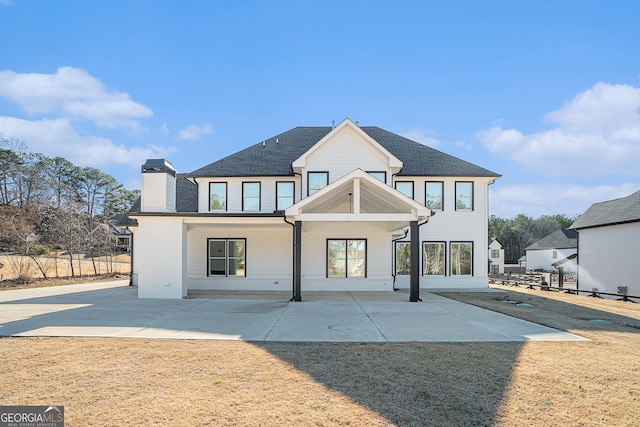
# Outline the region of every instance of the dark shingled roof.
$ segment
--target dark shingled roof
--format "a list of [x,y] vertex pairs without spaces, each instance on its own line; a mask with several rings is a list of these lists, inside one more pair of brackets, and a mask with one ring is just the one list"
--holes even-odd
[[570,226],[571,229],[581,229],[623,223],[640,221],[640,190],[627,197],[594,204]]
[[[247,148],[185,175],[189,177],[227,177],[250,176],[293,176],[291,164],[331,131],[332,127],[297,127],[264,141]],[[500,175],[445,153],[377,127],[367,126],[360,128],[405,164],[398,176],[458,176],[481,177],[499,177]]]
[[556,249],[577,248],[577,231],[566,229],[559,229],[525,248],[525,250],[535,250]]

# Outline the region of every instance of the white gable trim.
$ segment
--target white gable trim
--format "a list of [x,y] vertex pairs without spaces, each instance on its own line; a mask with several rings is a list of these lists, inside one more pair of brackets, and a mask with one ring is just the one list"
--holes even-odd
[[[425,206],[408,197],[370,175],[361,169],[355,170],[314,193],[306,198],[291,206],[285,210],[285,216],[296,221],[320,221],[385,222],[394,223],[426,220],[430,217],[431,211]],[[347,213],[321,212],[305,212],[305,208],[329,199],[346,185],[350,185],[353,196],[352,211]],[[361,187],[364,181],[368,187],[375,187],[375,192],[398,208],[395,212],[363,213],[361,209]]]
[[403,163],[396,157],[366,133],[356,124],[348,118],[346,118],[319,141],[292,163],[292,168],[298,171],[304,169],[306,166],[307,160],[311,155],[317,151],[328,141],[333,139],[347,127],[355,132],[355,133],[369,144],[384,157],[388,159],[388,167],[399,171],[403,167]]

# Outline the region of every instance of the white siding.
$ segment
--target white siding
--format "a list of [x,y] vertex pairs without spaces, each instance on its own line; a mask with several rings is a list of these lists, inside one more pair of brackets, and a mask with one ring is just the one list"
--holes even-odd
[[142,212],[175,212],[175,177],[169,174],[163,173],[142,173],[141,207]]
[[[563,249],[528,250],[526,250],[526,265],[528,270],[535,270],[556,271],[556,268],[551,265],[558,261],[560,261],[578,252],[575,248],[567,248]],[[569,272],[569,268],[565,268],[565,273]],[[556,256],[554,259],[553,254],[555,250]]]
[[[366,223],[333,223],[329,224],[311,223],[307,229],[302,232],[302,292],[323,290],[330,291],[377,291],[392,290],[391,249],[391,234],[383,230],[374,224]],[[327,239],[367,239],[367,278],[327,278]]]
[[367,141],[350,129],[346,128],[333,139],[328,141],[307,159],[303,182],[303,194],[307,195],[307,172],[322,171],[329,171],[329,183],[330,183],[346,175],[355,169],[359,168],[365,171],[383,171],[387,172],[387,181],[389,181],[389,159],[376,149]]
[[[189,289],[262,290],[292,290],[292,268],[293,262],[292,227],[284,222],[282,226],[250,226],[244,227],[237,225],[218,226],[212,225],[189,225],[187,233],[188,246],[187,253],[187,277]],[[207,276],[207,242],[208,238],[237,238],[246,239],[246,277],[237,277]]]
[[227,183],[227,213],[242,213],[242,182],[261,182],[261,213],[273,213],[276,209],[276,182],[295,182],[294,196],[296,203],[300,198],[300,178],[292,176],[283,176],[281,177],[261,177],[231,178],[221,178],[205,180],[201,179],[198,180],[198,211],[204,213],[209,212],[209,182],[223,182]]
[[135,230],[134,261],[134,269],[133,273],[138,287],[138,298],[181,298],[187,295],[186,276],[186,230],[181,218],[153,217],[144,217]]
[[640,264],[637,259],[640,252],[640,223],[634,223],[589,229],[579,230],[579,253],[578,284],[580,289],[590,290],[594,287],[603,292],[617,293],[617,286],[627,286],[629,295],[640,295]]

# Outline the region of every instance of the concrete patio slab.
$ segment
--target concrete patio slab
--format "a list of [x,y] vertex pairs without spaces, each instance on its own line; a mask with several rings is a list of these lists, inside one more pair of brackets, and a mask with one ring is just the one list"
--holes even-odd
[[290,293],[283,292],[192,291],[189,298],[179,300],[137,299],[137,288],[128,286],[128,281],[99,283],[6,291],[0,292],[0,336],[115,337],[210,340],[353,342],[406,342],[415,341],[438,342],[549,341],[582,341],[587,339],[578,336],[458,302],[421,290],[422,302],[410,303],[406,292],[305,292],[301,302],[290,302]]

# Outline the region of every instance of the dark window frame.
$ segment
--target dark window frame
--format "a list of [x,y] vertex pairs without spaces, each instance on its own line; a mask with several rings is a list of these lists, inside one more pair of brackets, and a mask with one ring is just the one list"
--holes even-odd
[[[261,212],[262,208],[261,202],[262,200],[262,196],[261,189],[262,191],[262,186],[260,181],[243,181],[242,184],[242,211],[245,212]],[[252,210],[250,211],[246,210],[245,205],[245,184],[258,184],[258,210]]]
[[329,186],[329,171],[310,171],[308,172],[307,173],[307,196],[309,196],[313,194],[313,193],[310,193],[310,189],[311,190],[309,186],[310,180],[311,175],[317,175],[324,174],[326,177],[326,182],[325,186],[315,190],[314,193],[327,186],[328,184]]
[[[207,246],[206,263],[207,277],[247,277],[247,238],[220,238],[212,237],[207,239]],[[230,258],[229,255],[229,241],[243,241],[244,247],[244,274],[241,276],[237,275],[229,276],[229,266],[228,262]],[[211,258],[210,251],[210,241],[225,241],[225,275],[211,274],[211,269],[210,262]]]
[[[368,276],[368,238],[326,238],[325,259],[326,263],[325,268],[325,277],[329,279],[366,279]],[[349,276],[349,272],[348,253],[346,254],[345,261],[345,276],[329,276],[329,241],[341,241],[345,242],[345,247],[347,246],[349,241],[364,241],[365,245],[364,252],[364,276]]]
[[[225,182],[209,182],[209,196],[208,203],[209,211],[216,212],[228,211],[228,184],[225,180]],[[216,185],[214,184],[223,184],[225,188],[225,208],[224,210],[220,209],[212,209],[211,196],[212,198],[212,190],[211,192],[212,185]]]
[[367,173],[371,174],[374,178],[379,179],[372,174],[383,174],[384,176],[384,180],[380,180],[381,182],[386,183],[387,176],[387,172],[385,171],[367,171]]
[[[475,210],[475,186],[473,181],[455,181],[454,192],[455,190],[455,210],[462,212],[471,212]],[[459,209],[458,206],[458,184],[471,184],[471,209]]]
[[408,253],[409,261],[409,268],[411,268],[410,262],[411,258],[411,242],[407,241],[395,241],[394,244],[394,251],[393,255],[394,259],[393,271],[395,276],[410,276],[411,271],[410,271],[406,274],[399,274],[398,271],[398,246],[401,245],[407,245],[409,248],[409,255]]
[[[451,277],[460,276],[467,276],[474,277],[474,241],[449,241],[449,274]],[[470,274],[453,274],[453,263],[451,257],[453,254],[453,249],[452,244],[471,244],[470,259]]]
[[[447,241],[422,241],[421,249],[422,251],[422,267],[421,265],[422,276],[447,277],[448,273],[447,264]],[[441,244],[443,247],[443,252],[444,270],[443,274],[436,274],[438,275],[430,274],[426,274],[425,271],[426,264],[425,261],[425,253],[426,255],[425,246],[427,244]]]
[[283,209],[279,209],[279,204],[278,202],[280,198],[278,191],[279,184],[290,184],[294,187],[293,188],[291,199],[292,202],[288,207],[294,204],[295,204],[295,181],[276,181],[276,188],[275,205],[275,209],[276,211],[281,210],[285,210]]
[[427,201],[428,197],[427,186],[429,184],[440,184],[441,191],[440,194],[440,202],[441,206],[440,209],[433,209],[431,210],[438,211],[444,211],[445,206],[444,201],[445,201],[444,188],[444,181],[425,181],[424,191],[425,195],[424,205],[427,206]]
[[403,194],[400,190],[397,189],[397,185],[400,184],[404,183],[411,184],[411,193],[412,193],[410,197],[415,200],[415,182],[413,181],[395,181],[394,186],[395,189]]

